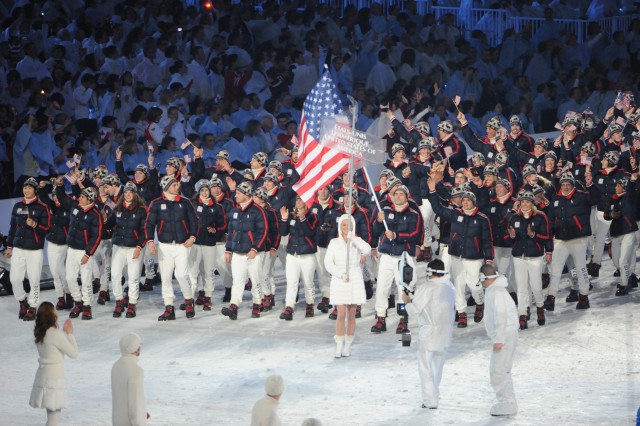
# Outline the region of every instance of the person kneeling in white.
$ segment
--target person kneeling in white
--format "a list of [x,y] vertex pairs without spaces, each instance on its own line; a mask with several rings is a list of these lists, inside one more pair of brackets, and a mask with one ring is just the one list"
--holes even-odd
[[[343,214],[338,220],[340,235],[329,242],[324,260],[325,269],[332,276],[330,284],[330,303],[337,307],[336,335],[334,337],[336,344],[335,358],[350,356],[350,346],[354,338],[356,324],[355,320],[357,305],[366,303],[366,295],[363,274],[363,266],[371,251],[370,245],[360,238],[354,235],[355,229],[355,221],[351,215]],[[347,318],[346,331],[347,336],[345,342],[345,317]],[[348,264],[347,268],[347,254],[349,246]],[[349,218],[351,223],[351,229],[349,232]]]
[[486,264],[480,268],[480,281],[485,290],[485,325],[487,333],[493,344],[490,365],[490,380],[498,401],[490,410],[492,416],[502,416],[515,415],[517,411],[517,404],[514,392],[511,374],[513,357],[517,345],[519,324],[516,306],[506,289],[508,284],[506,277],[499,275],[493,266]]
[[255,403],[252,410],[251,421],[251,426],[280,426],[281,423],[276,411],[279,403],[279,401],[284,389],[284,383],[283,378],[279,375],[275,374],[268,377],[265,383],[265,391],[266,395]]
[[114,364],[111,373],[112,403],[112,425],[117,426],[135,426],[146,425],[149,415],[146,410],[146,404],[144,394],[144,375],[143,370],[137,363],[141,348],[141,339],[136,333],[129,333],[120,339],[121,358]]
[[440,259],[435,259],[428,264],[427,271],[428,278],[426,283],[417,286],[415,293],[412,298],[404,292],[402,296],[409,317],[417,318],[419,326],[419,339],[417,352],[418,364],[422,390],[423,408],[437,409],[439,400],[439,387],[447,351],[450,345],[453,332],[455,305],[455,289],[446,274],[444,264]]

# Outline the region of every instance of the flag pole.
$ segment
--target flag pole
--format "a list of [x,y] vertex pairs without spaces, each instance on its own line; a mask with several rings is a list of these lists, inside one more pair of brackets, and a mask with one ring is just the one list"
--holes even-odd
[[[349,272],[350,252],[351,240],[352,226],[352,218],[353,196],[350,195],[347,209],[348,219],[347,251],[346,254],[346,269],[345,273],[348,278]],[[351,95],[347,95],[351,104],[352,119],[351,128],[352,134],[355,134],[355,128],[358,112],[358,103]],[[353,187],[354,163],[353,155],[349,155],[348,182],[348,187],[350,194]]]

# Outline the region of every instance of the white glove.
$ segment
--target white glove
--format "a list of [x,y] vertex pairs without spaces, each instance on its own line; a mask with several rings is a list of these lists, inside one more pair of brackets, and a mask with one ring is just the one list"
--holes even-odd
[[345,282],[349,282],[349,278],[348,274],[344,273],[346,274],[342,274],[341,279]]

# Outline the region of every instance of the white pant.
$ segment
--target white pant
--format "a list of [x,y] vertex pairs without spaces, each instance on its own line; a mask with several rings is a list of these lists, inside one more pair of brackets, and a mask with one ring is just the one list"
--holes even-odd
[[493,264],[501,274],[507,277],[508,281],[507,291],[510,293],[516,291],[512,284],[514,282],[512,254],[512,247],[494,247],[494,259]]
[[193,245],[191,248],[189,259],[190,280],[193,287],[194,293],[199,289],[204,289],[206,297],[211,297],[214,290],[215,264],[215,246]]
[[595,237],[594,236],[596,228],[596,220],[597,206],[593,205],[591,209],[590,218],[590,226],[593,233],[588,237],[587,246],[587,257],[590,258],[593,256],[593,249]]
[[500,351],[493,351],[493,347],[491,348],[490,371],[490,379],[491,385],[496,394],[497,399],[499,403],[516,404],[516,400],[513,385],[511,373],[514,353],[517,345],[517,333],[513,336],[507,336],[506,341]]
[[31,289],[28,298],[28,304],[32,307],[37,307],[39,301],[40,291],[40,283],[43,259],[43,250],[27,250],[19,248],[13,248],[10,266],[10,280],[13,290],[15,298],[19,301],[23,301],[26,296],[23,283],[25,275],[28,277]]
[[449,254],[448,249],[448,245],[446,244],[439,244],[439,257],[442,261],[444,263],[444,267],[447,272],[450,272],[451,268],[451,257]]
[[318,278],[318,282],[320,291],[323,297],[330,298],[330,286],[331,276],[327,271],[324,265],[324,261],[326,254],[327,248],[322,247],[318,247],[315,255],[316,261],[316,271]]
[[586,254],[586,248],[587,236],[566,241],[554,239],[554,249],[551,267],[550,282],[548,290],[548,294],[555,297],[558,291],[561,274],[568,257],[571,256],[577,272],[577,281],[580,294],[585,295],[589,295],[589,279],[587,271],[585,258]]
[[159,243],[158,248],[159,270],[162,282],[162,295],[165,305],[174,305],[174,294],[172,277],[174,273],[184,297],[186,301],[193,298],[193,292],[189,278],[189,270],[188,266],[190,249],[181,244]]
[[455,256],[451,256],[451,278],[456,290],[455,308],[458,313],[464,313],[467,307],[467,300],[465,294],[466,287],[468,286],[474,299],[477,304],[484,304],[484,293],[481,288],[477,286],[479,277],[480,269],[485,262],[481,259],[473,260],[465,259]]
[[[89,257],[89,261],[82,266],[80,262],[85,254],[85,250],[74,249],[69,247],[67,251],[66,268],[66,274],[68,278],[71,295],[76,302],[82,301],[85,306],[91,306],[93,294],[92,283],[92,270],[96,261],[93,256]],[[79,273],[80,274],[81,282],[81,286],[76,285],[76,279]]]
[[601,264],[602,260],[603,252],[606,240],[608,235],[611,222],[604,219],[604,212],[598,211],[596,213],[596,227],[593,231],[594,236],[593,257],[593,262],[597,264]]
[[431,247],[432,239],[433,235],[437,229],[435,225],[435,218],[436,216],[430,203],[428,199],[422,199],[422,203],[420,207],[420,211],[422,215],[424,222],[424,237],[422,247]]
[[49,241],[47,241],[47,257],[54,284],[55,292],[58,297],[63,297],[66,293],[70,293],[69,286],[68,286],[65,268],[65,264],[68,246],[56,244]]
[[254,259],[248,259],[246,254],[233,253],[231,260],[231,267],[233,282],[231,294],[231,303],[240,306],[245,285],[248,279],[251,279],[253,285],[251,291],[253,304],[261,304],[263,296],[260,290],[260,286],[264,253],[258,252]]
[[[109,281],[111,265],[112,247],[112,240],[101,240],[97,250],[94,254],[94,264],[93,268],[94,272],[94,278],[100,278],[100,291],[108,291],[109,287]],[[97,267],[97,275],[95,272]]]
[[[158,259],[158,255],[151,254],[147,244],[145,246],[141,255],[142,257],[142,261],[140,264],[140,268],[145,267],[145,283],[147,280],[151,281],[155,276],[155,265]],[[140,273],[141,276],[141,270]]]
[[274,269],[275,263],[277,259],[277,254],[271,255],[271,251],[264,253],[262,265],[262,273],[260,286],[260,290],[263,295],[267,296],[275,294],[275,288]]
[[423,403],[427,406],[432,407],[437,407],[439,400],[439,387],[441,380],[443,368],[446,357],[446,351],[438,352],[429,351],[424,347],[427,344],[421,340],[418,345],[417,356]]
[[286,269],[285,267],[287,285],[286,289],[285,302],[286,306],[292,308],[295,306],[299,283],[302,278],[304,289],[306,304],[313,304],[315,292],[314,285],[314,278],[316,263],[315,254],[311,254],[297,255],[287,254]]
[[630,275],[635,272],[636,237],[634,232],[612,238],[612,257],[618,261],[621,280],[621,285],[626,286],[628,285]]
[[121,300],[123,296],[122,276],[125,265],[127,270],[127,279],[129,303],[136,304],[139,296],[139,287],[142,257],[142,252],[137,259],[133,259],[135,248],[113,245],[112,249],[111,272],[113,291],[116,300]]
[[[386,313],[388,306],[388,299],[392,284],[394,283],[400,257],[401,256],[392,256],[384,253],[380,254],[378,272],[376,293],[375,306],[376,314],[380,317],[386,317]],[[401,294],[402,290],[397,282],[398,294]]]
[[518,298],[518,315],[525,315],[527,312],[527,308],[530,304],[530,294],[532,291],[536,307],[542,307],[544,303],[542,289],[542,277],[545,267],[544,256],[527,258],[513,257],[514,272]]
[[232,288],[232,279],[231,268],[230,264],[224,263],[225,243],[221,242],[214,246],[214,261],[215,269],[217,270],[225,288]]

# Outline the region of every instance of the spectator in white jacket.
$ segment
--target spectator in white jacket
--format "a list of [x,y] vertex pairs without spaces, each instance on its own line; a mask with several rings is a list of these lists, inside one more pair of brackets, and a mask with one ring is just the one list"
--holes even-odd
[[485,325],[488,336],[492,341],[492,352],[490,364],[490,380],[498,401],[490,410],[490,414],[494,416],[508,416],[517,414],[517,404],[514,392],[511,373],[513,357],[517,344],[518,338],[519,320],[515,303],[506,289],[508,284],[506,277],[498,274],[494,266],[487,264],[480,268],[480,281],[485,290]]
[[268,377],[265,383],[265,391],[266,395],[255,403],[252,410],[251,421],[251,426],[280,426],[281,422],[277,414],[277,409],[280,398],[284,390],[284,381],[281,375],[274,374]]
[[417,354],[423,401],[422,408],[437,409],[439,400],[439,386],[447,351],[450,345],[453,332],[455,305],[455,290],[449,278],[442,260],[436,259],[430,262],[427,267],[427,281],[417,286],[413,298],[404,292],[402,296],[408,315],[417,319],[419,327],[419,336]]
[[112,406],[112,422],[114,426],[137,426],[146,425],[149,414],[147,413],[144,392],[144,375],[143,370],[137,363],[141,348],[141,339],[136,333],[128,333],[120,339],[120,347],[122,355],[114,365],[111,372]]

